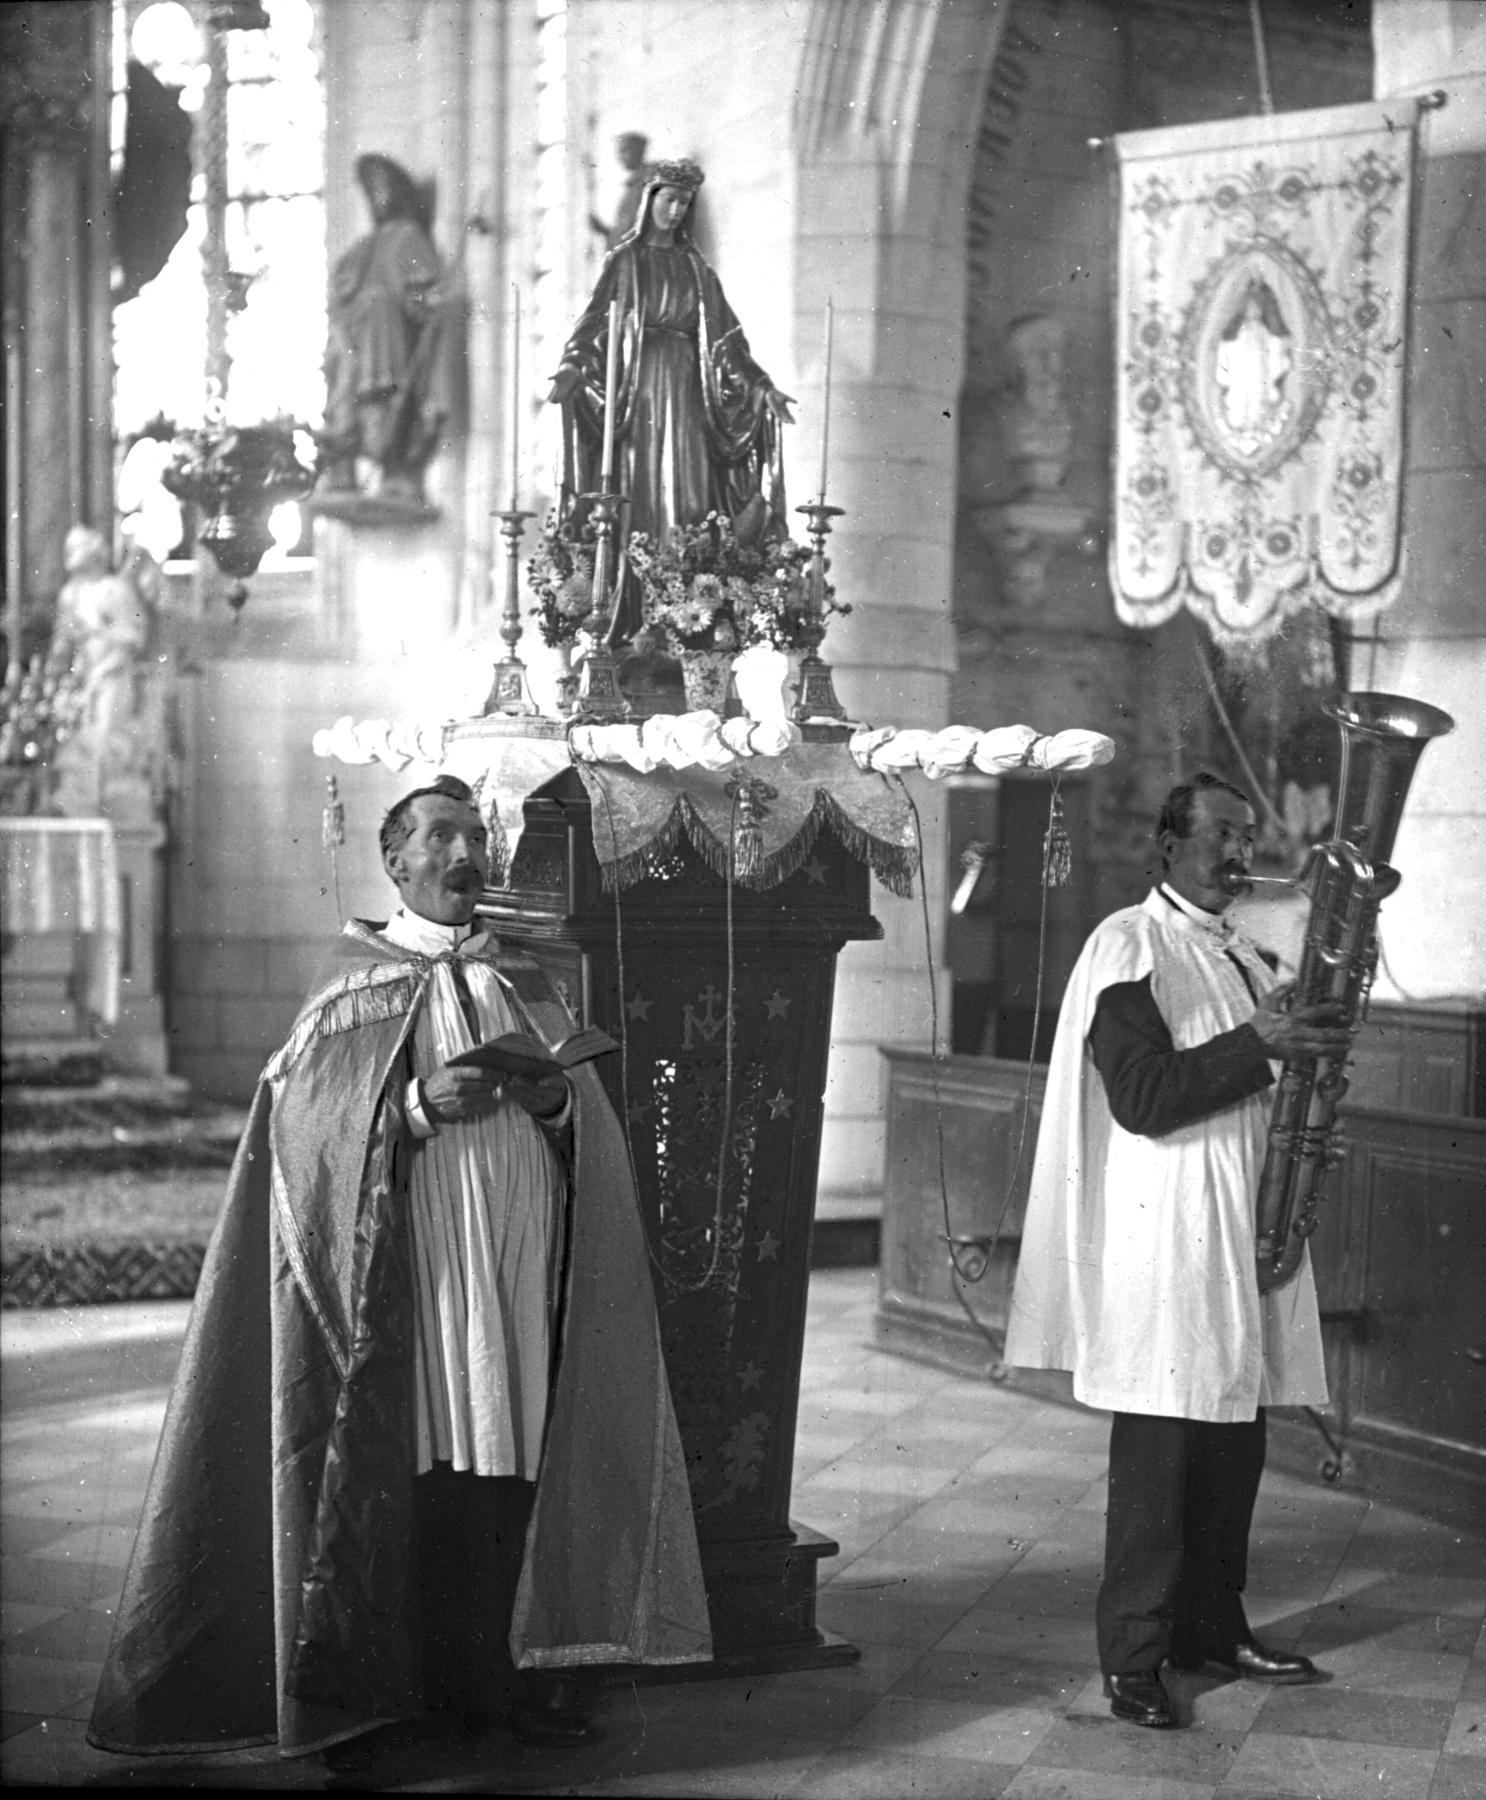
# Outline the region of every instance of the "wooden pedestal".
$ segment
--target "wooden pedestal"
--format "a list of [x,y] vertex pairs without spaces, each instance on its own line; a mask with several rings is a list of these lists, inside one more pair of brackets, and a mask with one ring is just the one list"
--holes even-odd
[[[686,845],[655,853],[648,876],[616,896],[603,891],[592,840],[589,799],[574,774],[529,797],[509,889],[488,891],[480,910],[500,936],[535,956],[579,1016],[620,1038],[625,1050],[597,1064],[630,1138],[672,1390],[693,1493],[715,1645],[715,1664],[657,1672],[665,1679],[855,1661],[856,1649],[819,1631],[815,1623],[816,1564],[838,1546],[789,1518],[793,1447],[836,957],[845,942],[880,935],[868,908],[868,871],[824,831],[803,868],[769,891],[730,890]],[[726,1029],[730,987],[734,1030]]]

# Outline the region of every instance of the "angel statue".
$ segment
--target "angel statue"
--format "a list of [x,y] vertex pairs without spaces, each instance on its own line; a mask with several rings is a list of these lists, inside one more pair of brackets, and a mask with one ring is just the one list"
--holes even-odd
[[321,498],[338,494],[367,493],[388,504],[422,507],[423,474],[437,446],[449,408],[445,268],[431,237],[431,194],[390,157],[370,153],[357,159],[356,174],[372,214],[373,230],[350,247],[335,263],[330,284],[325,427],[319,435],[324,459]]
[[[618,301],[620,322],[615,402],[613,487],[624,499],[619,536],[621,549],[637,531],[662,544],[674,528],[698,524],[713,511],[769,535],[788,536],[779,426],[792,421],[791,401],[755,361],[716,275],[692,242],[688,219],[704,173],[693,161],[659,161],[648,168],[634,226],[606,256],[592,298],[565,346],[548,400],[562,406],[563,440],[560,513],[574,530],[583,524],[589,496],[601,490],[609,310]],[[611,645],[628,642],[641,624],[638,583],[621,556]]]

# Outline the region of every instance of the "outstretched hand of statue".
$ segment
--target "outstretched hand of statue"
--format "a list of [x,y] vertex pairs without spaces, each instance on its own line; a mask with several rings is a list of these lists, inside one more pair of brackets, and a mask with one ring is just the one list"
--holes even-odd
[[781,422],[793,424],[794,418],[790,408],[797,403],[794,397],[786,394],[776,388],[769,388],[766,398],[769,409]]
[[562,404],[571,397],[579,385],[581,378],[581,372],[575,365],[566,363],[559,367],[547,398],[547,404]]

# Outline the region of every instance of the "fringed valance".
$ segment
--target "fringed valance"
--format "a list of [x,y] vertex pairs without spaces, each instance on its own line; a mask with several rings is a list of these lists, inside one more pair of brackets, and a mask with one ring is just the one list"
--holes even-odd
[[477,788],[492,825],[492,871],[510,871],[522,825],[524,800],[566,769],[576,769],[592,804],[593,839],[606,887],[622,888],[646,877],[656,859],[685,839],[720,877],[759,889],[779,884],[808,863],[823,826],[894,893],[909,895],[918,865],[917,834],[902,774],[911,770],[935,779],[972,770],[987,773],[1032,769],[1054,774],[1106,764],[1115,755],[1112,739],[1094,732],[1070,729],[1048,737],[1023,724],[986,731],[956,725],[939,731],[861,726],[844,743],[801,742],[798,729],[702,712],[635,723],[572,726],[565,735],[512,735],[508,721],[472,720],[409,726],[345,718],[315,736],[315,754],[402,770],[418,764],[457,775]]

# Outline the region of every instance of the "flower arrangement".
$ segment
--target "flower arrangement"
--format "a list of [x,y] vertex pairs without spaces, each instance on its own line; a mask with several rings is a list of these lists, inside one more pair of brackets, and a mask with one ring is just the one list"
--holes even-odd
[[[815,648],[824,634],[825,620],[811,610],[809,584],[810,549],[788,538],[774,538],[736,526],[714,510],[697,524],[675,530],[659,545],[647,533],[632,533],[628,549],[629,564],[641,584],[644,620],[662,630],[672,650],[741,649],[760,644],[783,650]],[[834,589],[825,583],[823,599],[826,611],[849,611],[834,604]]]
[[555,509],[548,518],[527,566],[527,581],[539,603],[531,609],[543,641],[550,647],[573,644],[593,609],[593,578],[595,555],[595,537],[592,525],[581,526],[575,534],[569,522],[560,519]]

